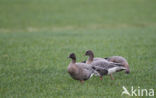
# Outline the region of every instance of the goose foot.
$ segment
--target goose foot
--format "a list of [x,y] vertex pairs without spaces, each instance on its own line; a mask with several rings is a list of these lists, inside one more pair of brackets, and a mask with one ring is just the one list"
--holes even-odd
[[103,80],[103,78],[104,77],[100,76],[100,80]]
[[85,83],[84,82],[84,80],[80,80],[81,84]]
[[113,78],[112,74],[110,74],[111,80],[114,80],[114,76]]

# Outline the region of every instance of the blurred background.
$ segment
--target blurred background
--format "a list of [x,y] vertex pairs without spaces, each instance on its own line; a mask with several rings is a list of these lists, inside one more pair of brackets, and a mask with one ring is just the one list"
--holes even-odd
[[[156,69],[156,43],[156,0],[0,0],[0,98],[51,98],[53,97],[58,98],[62,97],[73,98],[98,98],[102,97],[119,98],[129,98],[129,95],[121,96],[122,88],[124,85],[129,91],[132,85],[134,88],[147,89],[156,88],[156,73],[155,75]],[[120,72],[114,75],[115,80],[113,81],[107,76],[104,77],[103,81],[99,80],[99,77],[94,77],[88,80],[82,86],[79,82],[72,79],[67,72],[67,67],[70,61],[67,57],[72,52],[76,53],[77,61],[78,63],[87,59],[88,58],[83,56],[85,51],[89,49],[93,51],[96,57],[108,57],[116,55],[125,57],[128,61],[131,73],[127,75],[123,72]]]
[[83,29],[88,28],[92,29],[99,28],[115,28],[134,27],[155,26],[156,18],[155,10],[156,8],[155,4],[155,0],[122,0],[96,0],[98,1],[92,0],[10,0],[0,0],[0,10],[1,14],[0,21],[0,26],[1,30],[8,31],[14,30],[25,31],[44,31],[74,29]]

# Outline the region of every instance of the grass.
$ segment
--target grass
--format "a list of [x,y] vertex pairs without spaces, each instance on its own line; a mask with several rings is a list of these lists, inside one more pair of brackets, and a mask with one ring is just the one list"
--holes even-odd
[[[97,98],[104,97],[119,98],[117,97],[130,98],[126,95],[121,97],[122,86],[126,86],[130,90],[131,86],[150,89],[156,89],[156,65],[156,43],[156,16],[155,9],[156,11],[155,0],[81,0],[76,1],[72,0],[32,0],[0,0],[0,98],[10,98],[14,97],[19,98],[34,98],[61,97],[74,98],[72,97],[80,98]],[[78,61],[88,59],[82,55],[89,49],[93,50],[97,57],[108,57],[114,55],[120,55],[126,58],[130,65],[131,72],[128,76],[122,72],[114,74],[115,80],[113,81],[107,76],[105,76],[103,81],[100,81],[98,77],[94,77],[87,81],[83,85],[72,79],[67,72],[67,67],[70,61],[66,57],[72,52],[76,53]]]

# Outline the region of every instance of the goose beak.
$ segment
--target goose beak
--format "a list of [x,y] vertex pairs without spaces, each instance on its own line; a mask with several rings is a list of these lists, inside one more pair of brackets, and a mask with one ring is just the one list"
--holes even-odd
[[130,72],[129,68],[128,66],[125,72],[127,74],[131,73]]

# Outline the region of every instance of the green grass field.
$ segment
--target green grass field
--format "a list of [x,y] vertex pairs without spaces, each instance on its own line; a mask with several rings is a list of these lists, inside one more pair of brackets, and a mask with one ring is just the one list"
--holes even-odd
[[[123,85],[129,89],[133,86],[135,88],[142,88],[150,89],[152,88],[156,90],[156,11],[156,0],[0,0],[0,98],[65,98],[109,98],[129,98],[128,95],[121,96]],[[105,76],[102,82],[98,77],[94,77],[84,83],[83,85],[78,81],[72,79],[67,72],[67,67],[70,61],[67,57],[71,52],[76,53],[78,63],[79,62],[88,58],[83,56],[86,50],[89,49],[93,50],[96,57],[107,57],[115,55],[119,55],[125,57],[129,62],[131,73],[128,75],[121,72],[114,74],[115,81],[110,80],[110,76]],[[145,95],[144,98],[148,98]]]

